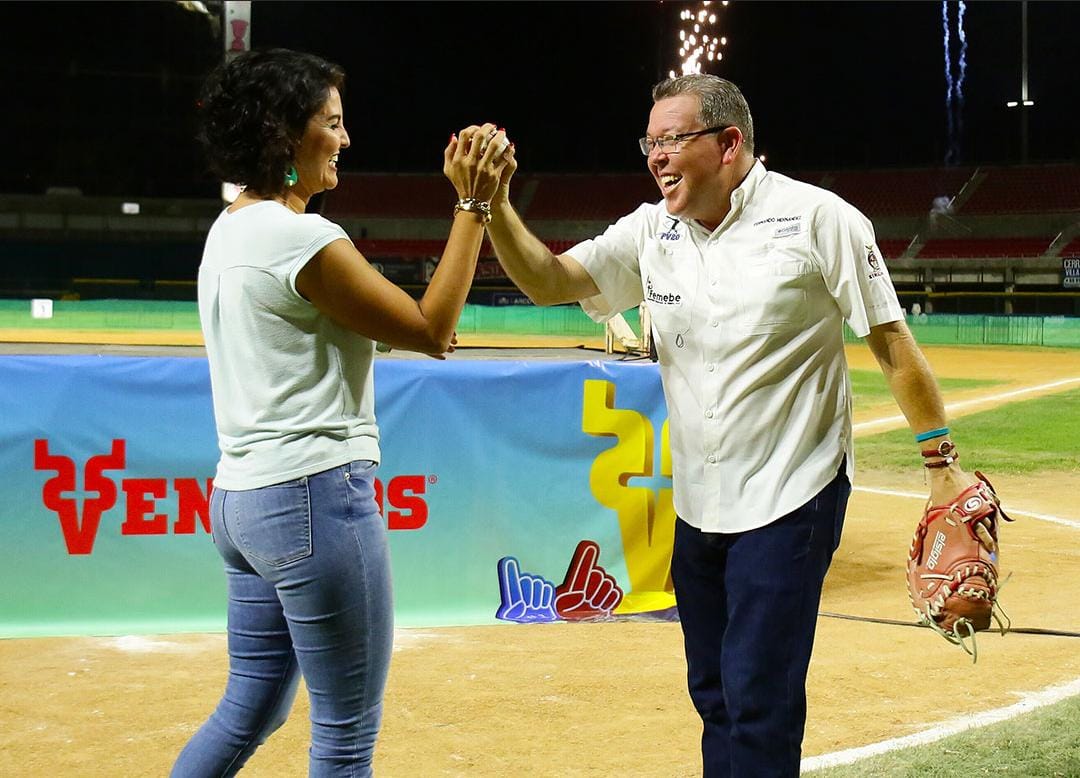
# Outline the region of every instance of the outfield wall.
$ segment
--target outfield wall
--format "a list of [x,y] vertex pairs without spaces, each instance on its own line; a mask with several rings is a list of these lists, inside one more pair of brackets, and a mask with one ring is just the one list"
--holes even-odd
[[[0,300],[0,330],[11,332],[19,329],[148,330],[177,330],[198,331],[199,325],[196,304],[191,302],[118,300],[77,301],[55,301],[53,318],[33,319],[30,315],[30,300]],[[908,323],[920,343],[940,345],[1002,345],[1068,347],[1080,348],[1080,318],[1065,317],[941,314],[908,316]],[[576,304],[543,308],[528,305],[489,306],[466,305],[457,328],[459,333],[474,334],[561,335],[603,336],[603,327],[591,321]],[[623,315],[637,331],[640,326],[635,308]],[[852,342],[858,339],[845,327],[845,339]]]

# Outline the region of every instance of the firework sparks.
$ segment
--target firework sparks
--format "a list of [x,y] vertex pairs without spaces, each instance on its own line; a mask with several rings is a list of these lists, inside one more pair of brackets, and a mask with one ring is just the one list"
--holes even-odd
[[727,0],[719,3],[702,0],[695,10],[685,9],[680,13],[680,26],[678,32],[680,67],[678,74],[675,70],[669,71],[669,78],[679,75],[700,74],[703,68],[703,62],[714,63],[723,59],[721,48],[727,44],[727,38],[716,34],[718,18],[717,12],[728,5]]

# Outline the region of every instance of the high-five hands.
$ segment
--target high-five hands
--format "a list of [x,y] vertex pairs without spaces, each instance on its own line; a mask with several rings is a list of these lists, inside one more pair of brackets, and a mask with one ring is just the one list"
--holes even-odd
[[454,186],[460,199],[470,198],[489,203],[496,192],[503,172],[509,160],[513,155],[513,148],[504,131],[489,123],[480,126],[472,125],[453,135],[444,151],[444,173]]

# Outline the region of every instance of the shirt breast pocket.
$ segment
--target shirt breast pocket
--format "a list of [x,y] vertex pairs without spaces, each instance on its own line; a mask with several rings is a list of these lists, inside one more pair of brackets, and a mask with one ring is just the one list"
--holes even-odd
[[753,258],[740,267],[738,298],[740,331],[751,334],[765,334],[789,331],[803,327],[807,322],[809,310],[807,292],[814,278],[819,275],[815,266],[809,260],[793,258],[780,252],[770,251]]

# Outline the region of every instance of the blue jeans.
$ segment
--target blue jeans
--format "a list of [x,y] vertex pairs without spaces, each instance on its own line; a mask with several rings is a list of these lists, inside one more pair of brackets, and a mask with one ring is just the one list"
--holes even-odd
[[806,713],[805,687],[823,581],[839,542],[851,487],[842,467],[836,478],[808,503],[765,527],[739,533],[705,533],[677,519],[671,573],[685,642],[690,696],[703,722],[702,751],[705,778],[797,778],[799,772]]
[[225,692],[216,710],[182,750],[171,772],[174,778],[234,776],[258,747],[286,720],[302,673],[311,703],[310,776],[370,776],[393,640],[393,622],[389,551],[384,523],[374,498],[375,463],[359,461],[296,480],[247,491],[214,490],[210,501],[214,542],[225,563],[228,591],[228,646],[231,667]]

